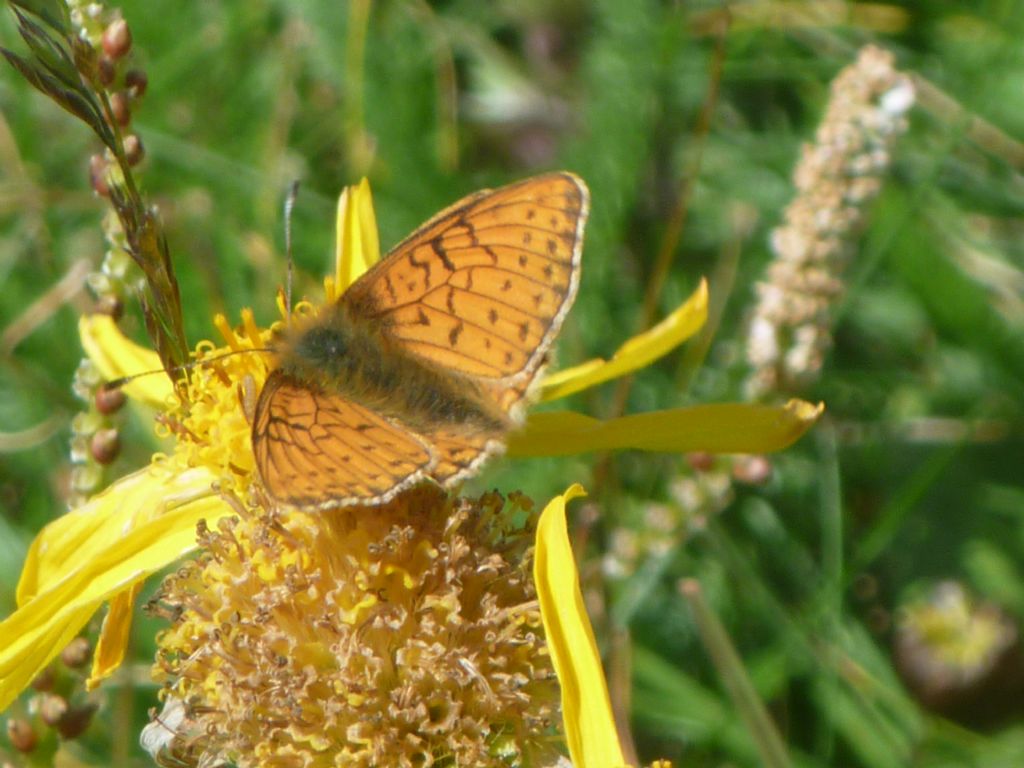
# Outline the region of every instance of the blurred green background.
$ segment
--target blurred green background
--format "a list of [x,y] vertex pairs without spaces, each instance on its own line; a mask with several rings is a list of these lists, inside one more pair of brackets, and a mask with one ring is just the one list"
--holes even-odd
[[[284,278],[282,199],[289,182],[302,180],[293,226],[299,290],[313,296],[331,261],[335,198],[342,186],[369,176],[385,248],[462,194],[552,169],[567,168],[585,178],[593,193],[580,296],[558,346],[562,366],[609,354],[645,325],[645,299],[661,248],[670,247],[669,273],[648,314],[658,320],[709,276],[715,332],[638,374],[623,403],[631,412],[743,398],[745,324],[770,258],[769,236],[794,194],[792,170],[825,111],[831,79],[870,41],[894,52],[898,66],[939,90],[919,99],[843,276],[846,292],[833,310],[835,344],[818,379],[799,395],[828,404],[827,416],[810,435],[748,479],[728,461],[645,454],[497,463],[475,485],[524,490],[540,501],[580,480],[592,495],[576,517],[582,574],[619,710],[628,712],[639,759],[669,758],[678,766],[762,765],[766,738],[740,716],[748,705],[730,695],[677,583],[694,577],[731,639],[795,766],[1024,765],[1024,667],[1018,638],[1024,609],[1024,183],[1024,3],[669,2],[604,0],[378,2],[361,21],[362,2],[123,2],[149,88],[132,122],[148,152],[139,178],[163,217],[182,290],[190,343],[213,337],[211,314],[253,307],[262,323],[275,319],[274,295]],[[80,359],[75,319],[92,304],[85,291],[35,304],[82,260],[96,268],[104,251],[100,221],[106,206],[88,186],[88,157],[100,149],[94,135],[4,67],[0,82],[0,613],[9,613],[24,553],[35,532],[65,509],[70,419],[80,407],[69,386]],[[140,621],[131,673],[100,693],[102,717],[67,751],[79,765],[146,764],[136,738],[156,695],[146,678],[157,621]],[[124,450],[109,477],[140,466],[156,448],[150,414],[134,413],[123,427]],[[626,391],[611,383],[568,403],[595,416],[614,416]],[[3,46],[24,51],[6,8],[0,36]],[[137,306],[123,325],[143,340]]]

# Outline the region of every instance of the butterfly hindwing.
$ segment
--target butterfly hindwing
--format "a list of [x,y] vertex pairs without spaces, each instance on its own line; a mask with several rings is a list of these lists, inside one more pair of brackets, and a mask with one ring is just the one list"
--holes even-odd
[[276,370],[268,377],[256,406],[251,436],[257,467],[269,494],[279,502],[305,508],[382,502],[426,478],[437,462],[433,449],[419,436],[337,393],[318,392]]

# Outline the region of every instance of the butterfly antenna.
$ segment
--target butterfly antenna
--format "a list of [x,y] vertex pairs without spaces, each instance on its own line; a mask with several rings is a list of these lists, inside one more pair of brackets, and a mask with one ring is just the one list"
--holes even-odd
[[299,188],[299,181],[295,180],[290,185],[284,203],[285,235],[285,246],[287,263],[286,292],[285,302],[287,323],[290,324],[292,315],[292,298],[293,276],[294,270],[292,252],[292,215]]
[[218,361],[225,358],[240,354],[263,353],[273,353],[273,349],[255,347],[251,349],[232,350],[203,360],[196,360],[176,366],[167,371],[161,368],[124,376],[105,382],[102,386],[107,389],[117,389],[132,381],[143,377],[168,372],[190,370],[195,367]]

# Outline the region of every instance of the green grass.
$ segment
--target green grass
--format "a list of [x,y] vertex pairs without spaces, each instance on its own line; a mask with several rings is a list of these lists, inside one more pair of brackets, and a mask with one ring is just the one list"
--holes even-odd
[[[539,500],[581,480],[601,511],[581,556],[586,589],[608,601],[599,637],[627,629],[630,652],[609,657],[610,668],[632,663],[632,728],[642,761],[667,756],[679,766],[762,765],[757,736],[723,682],[676,582],[696,578],[784,743],[792,766],[1009,766],[1024,763],[1020,656],[983,700],[950,718],[930,712],[900,680],[893,654],[893,627],[907,599],[944,580],[959,580],[976,598],[999,606],[1018,630],[1024,617],[1024,181],[1023,139],[1024,2],[877,6],[897,13],[896,27],[882,32],[852,23],[810,29],[745,20],[741,13],[721,40],[707,21],[722,5],[606,0],[525,3],[374,3],[360,64],[346,3],[131,1],[121,5],[150,86],[132,121],[148,151],[140,182],[163,216],[184,302],[190,343],[212,336],[211,314],[252,307],[264,323],[275,317],[274,294],[284,279],[282,198],[291,179],[303,182],[293,222],[299,289],[313,295],[331,260],[335,198],[342,186],[369,175],[385,248],[461,194],[549,169],[568,168],[587,180],[593,197],[580,295],[558,349],[561,365],[609,354],[641,327],[646,292],[670,221],[685,207],[686,221],[653,315],[660,319],[707,274],[722,317],[703,361],[683,350],[638,375],[625,404],[629,412],[741,398],[743,327],[770,255],[766,241],[794,192],[789,175],[828,101],[828,83],[862,43],[875,40],[946,95],[916,107],[845,276],[848,290],[835,316],[835,343],[819,380],[801,396],[828,404],[826,423],[773,462],[773,477],[761,487],[739,486],[726,508],[676,531],[667,550],[624,578],[603,578],[599,566],[616,528],[639,528],[652,503],[666,503],[685,519],[670,489],[688,470],[684,457],[639,455],[498,463],[477,484],[523,489]],[[0,334],[80,259],[100,264],[104,203],[90,193],[86,161],[100,147],[92,134],[5,67],[0,81]],[[37,530],[64,510],[69,424],[78,406],[68,387],[80,356],[75,321],[91,301],[83,292],[57,307],[14,348],[0,351],[0,613],[9,613],[23,553]],[[115,755],[144,765],[136,738],[155,693],[144,685],[130,697],[116,688],[103,702],[108,712],[74,750],[83,764],[106,765]],[[144,463],[156,446],[144,414],[125,426],[125,450],[111,477]],[[616,412],[616,384],[575,396],[571,406],[601,417]],[[136,678],[144,678],[158,621],[147,621],[136,632]],[[60,428],[24,447],[8,437],[55,417]],[[0,36],[3,46],[25,51],[6,8]],[[126,327],[143,339],[139,308],[130,307]]]

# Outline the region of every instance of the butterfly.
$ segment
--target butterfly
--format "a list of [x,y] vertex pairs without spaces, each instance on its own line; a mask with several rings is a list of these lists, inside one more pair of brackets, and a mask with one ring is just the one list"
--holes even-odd
[[252,444],[257,470],[268,495],[279,504],[307,510],[386,503],[408,488],[428,482],[447,489],[476,473],[487,459],[503,450],[507,434],[522,423],[534,384],[577,293],[589,193],[581,178],[560,171],[470,195],[437,214],[400,243],[316,317],[287,330],[275,349],[277,360],[258,397],[252,419]]

